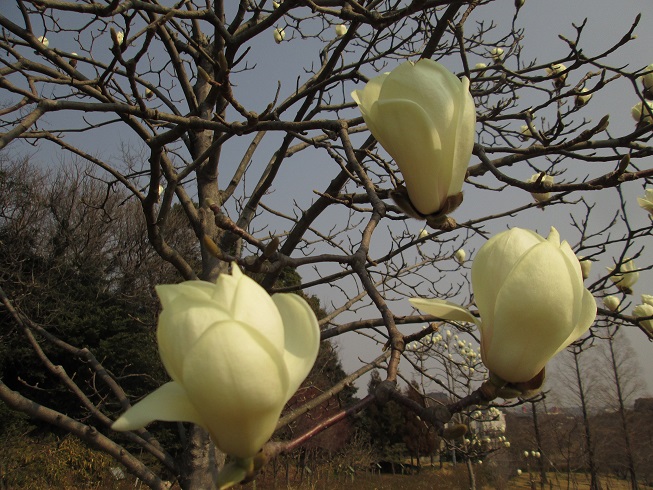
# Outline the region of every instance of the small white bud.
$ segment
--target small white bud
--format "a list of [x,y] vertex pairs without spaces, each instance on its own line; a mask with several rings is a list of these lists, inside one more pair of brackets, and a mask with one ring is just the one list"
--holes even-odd
[[497,63],[501,62],[503,58],[504,50],[499,47],[495,47],[497,48],[493,48],[490,52],[490,54],[495,63]]
[[615,296],[607,296],[603,298],[603,303],[606,308],[611,311],[614,312],[618,309],[620,304],[620,300]]
[[335,26],[335,32],[338,37],[342,37],[343,36],[347,33],[348,29],[346,25],[342,24],[339,24]]
[[49,45],[49,40],[44,36],[39,36],[37,39],[43,46],[47,48]]
[[284,30],[279,28],[275,28],[273,32],[273,36],[276,43],[278,44],[282,42],[285,38],[285,32]]
[[466,253],[464,249],[458,249],[454,254],[454,258],[458,263],[462,265],[465,262],[466,258]]

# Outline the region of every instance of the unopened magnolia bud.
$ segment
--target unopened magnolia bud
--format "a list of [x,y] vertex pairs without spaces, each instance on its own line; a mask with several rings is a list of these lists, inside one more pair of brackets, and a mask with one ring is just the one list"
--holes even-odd
[[644,72],[651,72],[643,75],[639,78],[642,80],[643,90],[645,98],[649,99],[653,98],[653,64],[649,64],[645,69]]
[[43,46],[47,48],[49,45],[49,40],[44,36],[39,36],[37,39]]
[[581,268],[582,275],[583,279],[587,279],[589,276],[591,270],[592,264],[592,262],[588,259],[587,259],[582,256],[578,256],[578,258]]
[[481,63],[477,63],[474,68],[475,70],[479,70],[478,72],[478,76],[481,77],[485,75],[485,69],[487,68],[487,64],[485,63],[479,62]]
[[[653,316],[653,306],[650,304],[643,304],[635,307],[633,311],[633,315],[638,318],[647,317]],[[640,321],[640,325],[647,331],[647,333],[653,336],[653,319],[646,320]]]
[[273,36],[276,43],[278,44],[282,42],[285,38],[285,32],[284,30],[279,28],[275,28],[273,32]]
[[272,4],[274,9],[278,9],[280,7],[280,3],[275,1],[273,1]]
[[603,303],[606,308],[610,311],[615,312],[619,307],[621,301],[615,296],[610,295],[612,296],[607,296],[603,298]]
[[646,106],[644,106],[642,102],[635,104],[631,109],[631,115],[638,125],[647,125],[653,123],[653,118],[651,117],[651,113],[653,110],[653,106],[650,102],[646,101]]
[[335,26],[335,32],[338,37],[342,37],[343,36],[347,33],[348,29],[346,25],[342,24],[340,24]]
[[637,199],[638,205],[649,213],[653,220],[653,188],[645,188],[645,197],[638,197]]
[[518,476],[522,475],[522,471],[521,469],[517,469],[517,474]]
[[493,48],[490,52],[490,54],[494,62],[497,63],[501,62],[503,58],[504,51],[502,48],[498,47],[497,48]]
[[623,292],[627,294],[632,294],[632,288],[639,278],[639,271],[637,271],[633,260],[626,257],[621,265],[606,269],[610,272],[615,272],[610,277],[611,281]]
[[567,77],[567,73],[563,73],[567,69],[565,65],[560,63],[553,64],[548,68],[546,70],[548,76],[555,76],[554,83],[555,87],[559,89],[563,87],[565,83]]
[[520,128],[520,140],[525,141],[534,136],[531,130],[528,125],[522,125]]
[[582,88],[579,93],[575,98],[575,106],[577,107],[581,107],[587,104],[592,97],[591,93],[587,94],[585,93],[589,91],[588,90],[587,88]]
[[530,454],[529,451],[524,451],[523,455],[525,456],[523,457],[527,457],[525,458],[529,457]]
[[419,238],[423,238],[428,236],[429,235],[429,231],[425,229],[421,229],[419,234]]
[[504,447],[509,448],[510,448],[510,443],[509,441],[505,441],[504,443]]
[[462,265],[465,262],[466,258],[466,253],[464,249],[458,249],[454,254],[454,258],[458,263]]
[[[554,177],[546,174],[541,177],[540,183],[545,189],[551,187],[554,183]],[[548,200],[551,196],[550,192],[545,192],[541,193],[535,192],[530,193],[537,202],[542,202]],[[537,182],[540,179],[541,173],[540,173],[534,175],[526,182],[531,183]]]

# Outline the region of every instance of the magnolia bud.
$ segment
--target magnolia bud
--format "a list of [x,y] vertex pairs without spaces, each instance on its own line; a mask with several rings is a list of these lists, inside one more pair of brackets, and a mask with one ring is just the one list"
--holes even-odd
[[590,99],[592,98],[592,94],[591,93],[587,94],[588,90],[587,88],[582,88],[579,93],[575,98],[575,106],[577,107],[581,107],[587,104]]
[[615,312],[619,307],[621,301],[615,296],[610,295],[612,296],[607,296],[603,298],[603,303],[606,308],[610,311]]
[[499,63],[501,62],[503,58],[504,50],[499,47],[495,47],[497,48],[493,48],[490,52],[490,54],[492,58],[495,63]]
[[567,69],[565,65],[560,63],[552,64],[551,67],[546,69],[548,76],[554,76],[554,86],[558,89],[562,88],[564,85],[567,77],[567,73],[563,73]]
[[578,256],[578,258],[581,268],[582,275],[583,279],[587,279],[589,276],[591,270],[592,264],[592,262],[588,259],[587,259],[582,256]]
[[530,454],[529,451],[524,451],[524,454],[523,452],[525,458],[529,457]]
[[464,249],[458,249],[454,254],[454,258],[458,263],[462,265],[465,261],[466,257],[466,253]]
[[640,77],[642,81],[643,87],[643,94],[645,98],[649,99],[653,99],[653,64],[646,66],[645,71],[651,72]]
[[284,30],[279,28],[275,28],[273,32],[273,36],[276,43],[278,44],[282,42],[285,38],[285,32]]
[[43,46],[47,48],[49,45],[49,40],[44,36],[39,36],[37,39],[37,41],[41,43]]
[[645,191],[645,196],[636,198],[639,206],[649,212],[652,218],[653,216],[653,188],[646,188]]
[[346,25],[342,24],[340,24],[335,26],[335,32],[338,37],[342,37],[343,36],[347,33],[348,29]]
[[485,69],[487,68],[487,64],[485,63],[479,62],[481,63],[477,63],[474,68],[475,70],[479,70],[478,72],[478,76],[482,78],[485,74]]
[[528,125],[522,125],[520,128],[520,138],[522,141],[526,141],[530,138],[534,137],[532,132]]
[[525,0],[515,0],[515,6],[518,10],[519,9],[525,4]]
[[631,115],[638,125],[647,125],[653,123],[653,118],[651,117],[651,113],[653,110],[653,106],[647,100],[645,108],[642,102],[638,103],[631,108]]
[[[643,304],[635,307],[633,311],[633,315],[638,318],[647,317],[653,316],[653,306],[650,304]],[[646,320],[640,321],[640,325],[645,329],[648,334],[653,336],[653,319]]]
[[[554,183],[554,177],[549,175],[544,174],[540,181],[541,186],[545,188],[550,188]],[[530,193],[537,202],[542,202],[548,200],[551,196],[550,192],[545,192],[541,193],[535,192]],[[534,174],[531,178],[527,180],[528,183],[532,183],[537,182],[542,174],[538,173],[539,174]]]
[[518,476],[522,475],[522,471],[521,469],[517,469],[517,474]]
[[632,294],[632,288],[639,278],[639,271],[637,271],[633,260],[629,258],[625,258],[623,264],[610,268],[606,269],[611,272],[617,272],[610,276],[611,281],[623,292],[627,294]]
[[642,294],[641,297],[643,303],[646,304],[653,306],[653,296],[651,295]]

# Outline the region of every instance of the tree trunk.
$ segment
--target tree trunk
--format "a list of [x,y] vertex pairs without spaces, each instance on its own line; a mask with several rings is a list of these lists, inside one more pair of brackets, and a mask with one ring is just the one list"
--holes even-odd
[[619,408],[619,412],[622,429],[624,437],[628,467],[628,471],[631,483],[631,490],[637,490],[638,488],[637,479],[633,457],[631,443],[628,429],[624,399],[621,387],[619,372],[615,355],[613,343],[613,336],[616,332],[616,329],[608,340],[615,383],[617,391],[617,396]]
[[535,402],[531,402],[532,413],[535,436],[536,440],[537,450],[540,455],[538,459],[539,468],[540,472],[540,486],[543,490],[547,481],[544,460],[544,454],[542,450],[541,437],[538,421],[537,412],[537,408]]
[[182,474],[180,478],[180,485],[185,490],[208,489],[213,488],[218,473],[218,469],[224,465],[225,455],[217,450],[206,431],[198,426],[194,425],[190,428],[182,462]]
[[579,359],[580,351],[574,351],[573,354],[577,380],[579,389],[579,395],[581,404],[584,428],[587,447],[588,461],[590,473],[590,490],[601,490],[600,482],[598,478],[596,464],[594,458],[594,454],[588,415],[587,407],[580,370]]

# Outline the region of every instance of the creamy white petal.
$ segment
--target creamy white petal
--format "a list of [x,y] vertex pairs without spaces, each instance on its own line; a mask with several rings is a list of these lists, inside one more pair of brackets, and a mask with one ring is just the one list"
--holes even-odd
[[390,121],[394,124],[381,124],[377,126],[377,134],[373,133],[400,167],[410,199],[415,208],[423,214],[430,214],[439,210],[445,199],[451,175],[451,166],[445,159],[439,133],[434,128],[424,109],[417,104],[407,100],[380,100],[373,106],[372,113],[374,119]]
[[219,448],[230,455],[245,458],[254,456],[272,434],[284,404],[289,383],[287,371],[282,358],[271,343],[258,330],[239,322],[223,322],[215,328],[209,329],[188,353],[184,361],[182,382],[189,396],[193,401]]
[[415,298],[410,298],[409,300],[412,305],[419,310],[425,313],[435,316],[444,320],[453,321],[474,323],[479,324],[480,322],[478,318],[473,315],[465,308],[452,302],[437,299]]
[[278,309],[283,321],[285,336],[285,346],[284,361],[289,377],[288,391],[286,395],[286,401],[292,397],[311,370],[317,357],[320,344],[320,331],[315,314],[305,300],[296,294],[279,294],[271,296]]
[[192,422],[201,426],[206,427],[201,417],[187,396],[186,392],[180,384],[173,381],[163,385],[130,408],[113,423],[112,429],[118,431],[127,431],[142,428],[155,420],[166,421],[177,421]]
[[[494,236],[484,244],[477,253],[472,266],[472,282],[474,290],[474,299],[482,319],[487,323],[494,315],[496,300],[499,289],[497,285],[501,285],[523,253],[538,244],[545,241],[541,236],[532,231],[518,228],[514,228]],[[488,323],[488,329],[491,330],[491,324]]]
[[453,195],[461,191],[473,149],[476,135],[475,129],[476,121],[476,111],[474,101],[469,90],[469,80],[464,77],[456,106],[456,121],[453,142],[453,165],[450,183],[448,191],[448,195]]
[[213,300],[200,298],[188,302],[184,296],[178,296],[168,307],[164,308],[159,317],[157,335],[160,355],[167,371],[174,380],[179,381],[181,377],[181,369],[183,360],[194,343],[212,326],[222,321],[228,321],[231,317],[217,306]]
[[[537,245],[523,255],[510,274],[502,284],[498,295],[493,322],[493,332],[490,341],[486,346],[484,360],[488,369],[506,381],[515,382],[525,382],[534,377],[544,366],[574,330],[575,326],[572,322],[574,315],[574,286],[568,281],[559,279],[568,273],[566,259],[559,251],[558,247],[548,242],[544,242]],[[537,288],[532,287],[535,280],[539,284]]]

